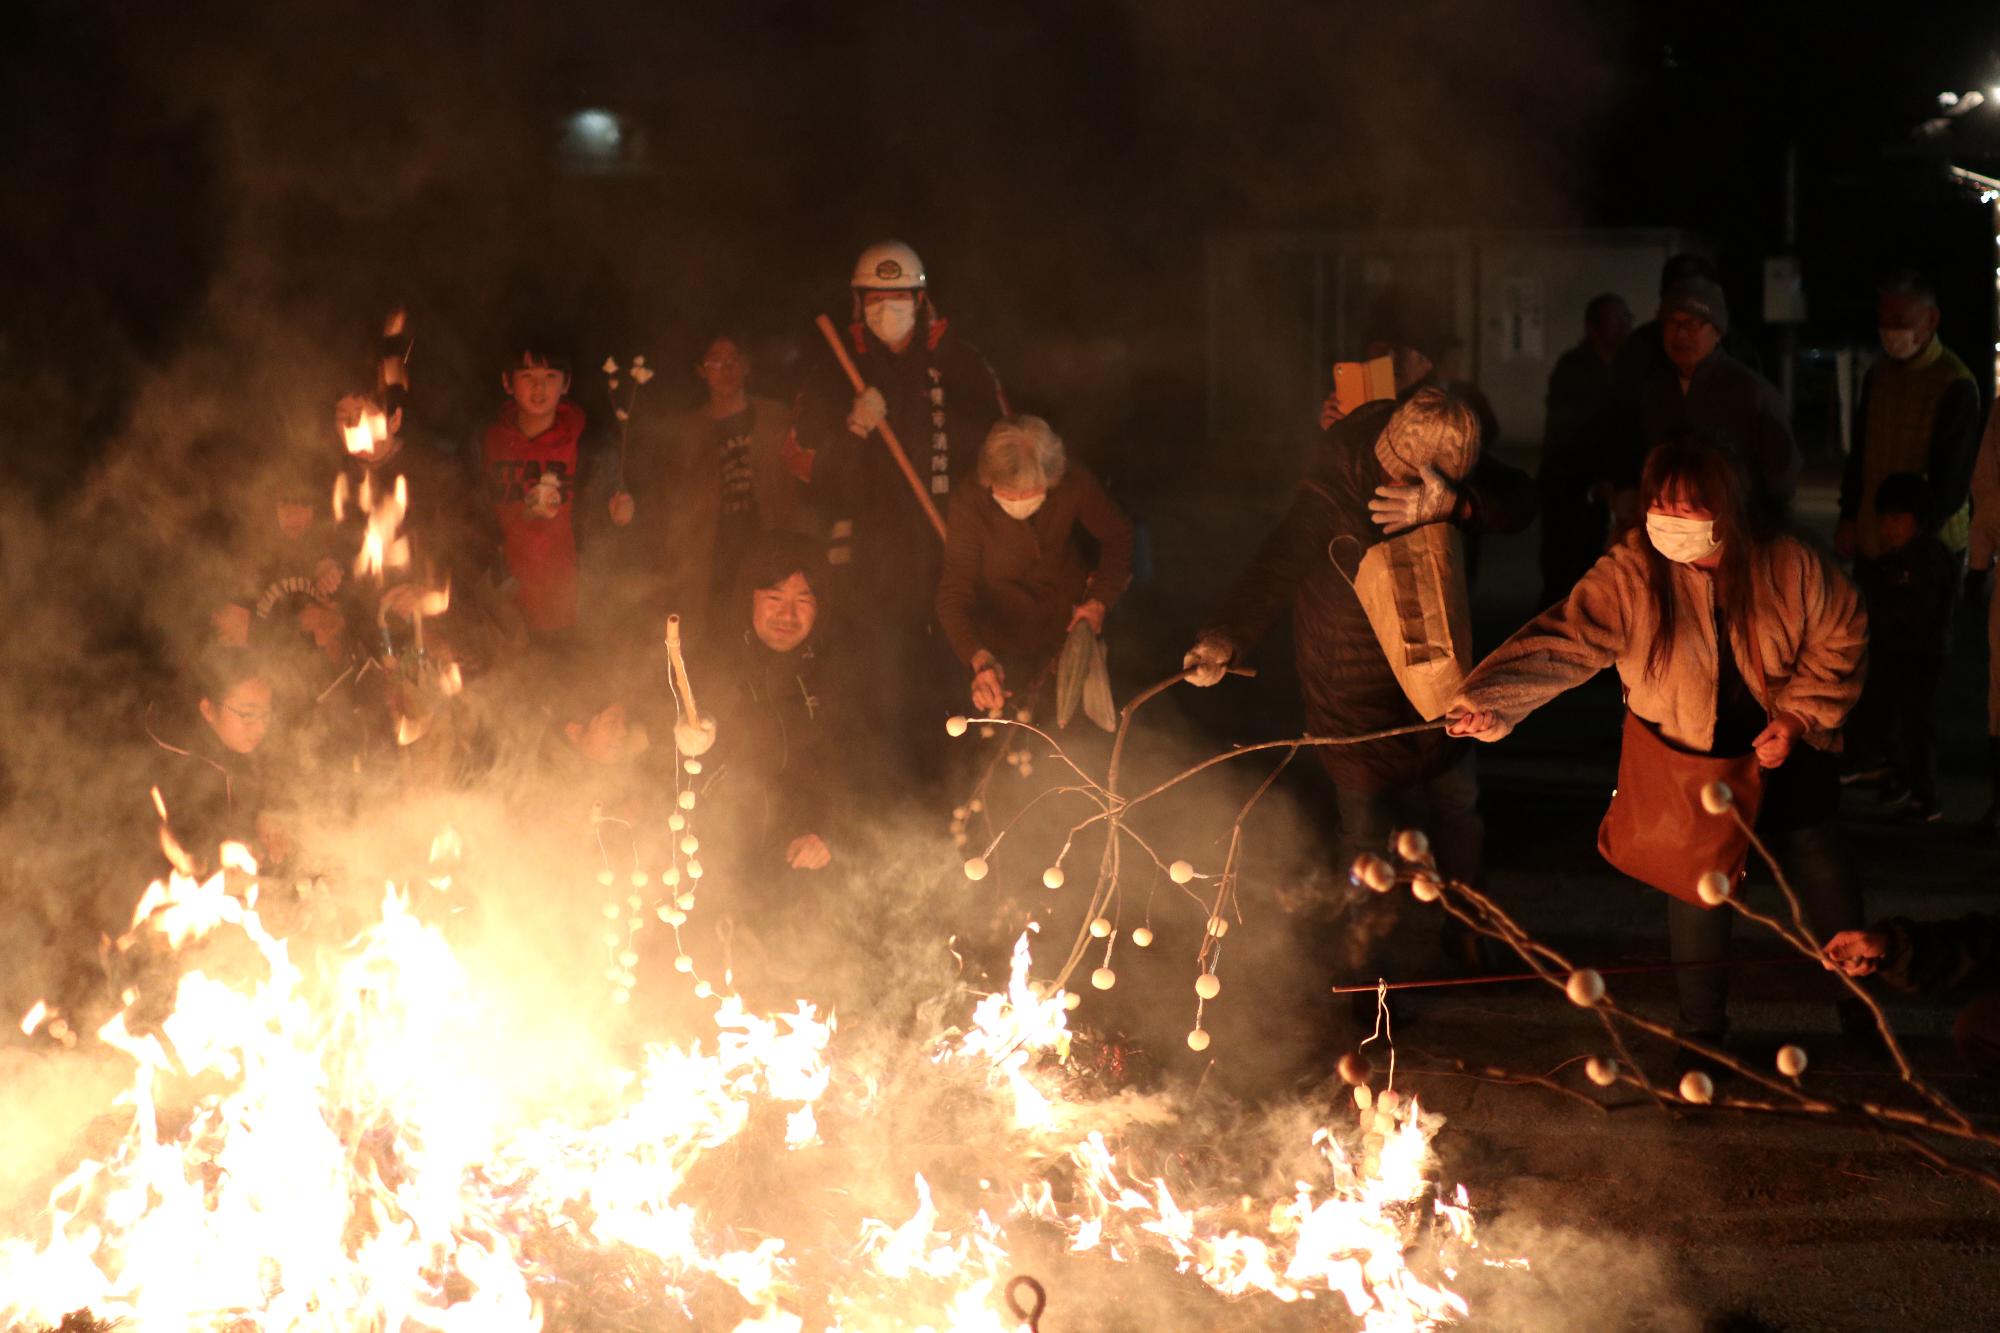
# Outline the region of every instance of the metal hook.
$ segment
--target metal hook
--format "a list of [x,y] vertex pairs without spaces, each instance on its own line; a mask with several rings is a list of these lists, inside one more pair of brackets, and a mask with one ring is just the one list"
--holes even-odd
[[[1017,1320],[1026,1324],[1033,1333],[1039,1333],[1039,1320],[1046,1308],[1047,1298],[1045,1289],[1034,1276],[1018,1275],[1009,1280],[1004,1290],[1004,1298],[1010,1312]],[[1017,1298],[1017,1288],[1025,1288],[1032,1296],[1032,1305],[1025,1310]]]

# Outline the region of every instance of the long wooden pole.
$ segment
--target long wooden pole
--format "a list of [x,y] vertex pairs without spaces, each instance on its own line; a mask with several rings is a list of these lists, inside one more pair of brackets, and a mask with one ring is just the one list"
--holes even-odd
[[[940,540],[946,540],[946,525],[927,488],[918,475],[885,416],[876,428]],[[827,316],[820,314],[816,323],[850,381],[856,394],[861,394],[868,388],[842,342],[838,330]]]

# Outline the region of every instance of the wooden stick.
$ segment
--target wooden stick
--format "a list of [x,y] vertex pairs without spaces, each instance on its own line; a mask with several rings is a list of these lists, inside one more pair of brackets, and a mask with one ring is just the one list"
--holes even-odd
[[[1798,956],[1772,956],[1736,959],[1621,965],[1593,969],[1603,976],[1689,971],[1811,961]],[[1390,991],[1510,983],[1546,979],[1536,972],[1515,973],[1387,983],[1385,988]],[[1339,994],[1372,993],[1385,987],[1376,984],[1333,986],[1330,993]]]
[[665,642],[675,683],[690,722],[699,728],[701,721],[688,678],[681,646],[680,627],[680,617],[676,614],[669,614],[666,627]]
[[[929,492],[920,478],[885,416],[876,428],[941,541],[946,540],[946,525]],[[830,319],[823,314],[817,317],[816,323],[850,381],[856,394],[861,394],[868,388],[842,342],[839,333]]]

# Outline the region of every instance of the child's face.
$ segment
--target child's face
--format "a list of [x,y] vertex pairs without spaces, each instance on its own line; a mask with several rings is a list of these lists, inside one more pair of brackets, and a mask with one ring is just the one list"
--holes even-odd
[[1915,516],[1907,513],[1884,513],[1877,516],[1877,532],[1886,549],[1900,549],[1914,540],[1918,534],[1918,524]]
[[532,419],[541,419],[553,415],[569,386],[569,377],[562,371],[548,367],[523,366],[508,372],[503,378],[504,386],[523,416]]
[[748,360],[742,350],[730,339],[725,337],[716,340],[707,350],[696,371],[708,388],[713,399],[721,400],[731,399],[742,392],[748,372]]
[[586,723],[566,723],[565,732],[583,758],[592,764],[607,765],[618,761],[625,754],[628,730],[627,717],[624,706],[613,704]]
[[199,705],[201,714],[226,749],[238,754],[250,754],[260,746],[269,730],[273,715],[271,686],[263,679],[253,677],[232,687],[219,702],[204,698]]

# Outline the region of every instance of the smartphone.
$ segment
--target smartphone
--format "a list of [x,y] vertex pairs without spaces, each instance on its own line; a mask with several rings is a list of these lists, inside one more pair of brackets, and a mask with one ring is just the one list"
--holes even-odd
[[1388,355],[1363,362],[1338,362],[1333,365],[1334,386],[1336,403],[1343,416],[1351,414],[1367,403],[1379,400],[1392,400],[1396,397],[1393,362]]

